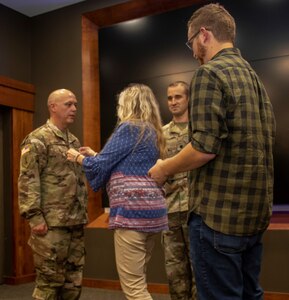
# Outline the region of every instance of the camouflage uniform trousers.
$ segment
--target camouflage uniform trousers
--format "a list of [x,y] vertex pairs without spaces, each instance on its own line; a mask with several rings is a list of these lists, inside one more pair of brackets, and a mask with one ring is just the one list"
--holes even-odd
[[34,299],[45,300],[75,300],[79,299],[81,294],[83,267],[85,258],[84,237],[84,229],[82,224],[77,226],[50,228],[47,234],[44,236],[31,235],[28,243],[31,247],[33,251],[34,264],[36,271],[36,285],[32,296]]
[[165,260],[165,267],[168,280],[170,296],[172,300],[196,300],[197,296],[196,285],[189,253],[189,235],[187,223],[187,212],[168,213],[169,221],[169,230],[162,233],[162,243],[164,248]]

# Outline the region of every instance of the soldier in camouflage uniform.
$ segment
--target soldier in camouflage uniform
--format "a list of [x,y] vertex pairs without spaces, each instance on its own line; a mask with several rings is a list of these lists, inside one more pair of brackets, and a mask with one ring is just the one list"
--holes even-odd
[[28,243],[32,247],[36,276],[36,284],[33,294],[33,299],[50,300],[72,300],[80,298],[82,281],[83,268],[85,256],[84,239],[84,226],[87,222],[87,193],[84,174],[81,167],[76,163],[66,160],[66,153],[69,148],[79,149],[80,144],[77,138],[69,132],[68,127],[75,120],[77,101],[75,95],[68,90],[60,89],[51,93],[48,99],[48,106],[50,117],[46,124],[31,132],[24,140],[21,145],[20,175],[18,180],[19,192],[19,206],[21,215],[28,220],[31,228],[31,235]]
[[[162,241],[164,247],[165,259],[165,265],[169,286],[170,295],[172,300],[186,300],[197,299],[195,282],[189,255],[189,236],[187,223],[188,203],[188,195],[187,172],[185,172],[169,177],[165,185],[168,212],[169,230],[163,232]],[[177,81],[169,85],[167,91],[168,107],[173,116],[173,120],[164,126],[163,130],[167,145],[168,156],[170,157],[175,155],[184,147],[188,144],[188,99],[189,89],[187,83],[181,81]]]

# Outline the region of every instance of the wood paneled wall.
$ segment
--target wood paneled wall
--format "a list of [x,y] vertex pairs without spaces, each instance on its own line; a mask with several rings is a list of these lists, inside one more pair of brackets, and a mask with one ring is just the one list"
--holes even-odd
[[4,201],[12,201],[12,212],[7,213],[6,215],[12,216],[12,230],[13,234],[12,239],[13,248],[12,261],[13,266],[11,275],[4,274],[5,283],[16,284],[32,281],[34,277],[34,269],[31,250],[27,243],[30,233],[29,224],[19,215],[18,200],[18,184],[20,153],[20,145],[25,136],[32,131],[33,127],[34,98],[35,90],[33,85],[19,81],[0,76],[0,105],[10,108],[11,118],[11,131],[12,133],[10,151],[10,170],[12,186],[11,197],[8,199],[4,199]]
[[[100,96],[99,87],[99,69],[98,46],[98,34],[94,34],[98,31],[97,25],[86,18],[82,18],[82,87],[83,93],[82,97],[83,101],[82,105],[83,113],[82,117],[83,123],[83,144],[88,145],[97,152],[100,150],[100,109],[99,100]],[[91,222],[103,213],[101,196],[100,192],[96,193],[88,186],[88,211],[89,221]]]

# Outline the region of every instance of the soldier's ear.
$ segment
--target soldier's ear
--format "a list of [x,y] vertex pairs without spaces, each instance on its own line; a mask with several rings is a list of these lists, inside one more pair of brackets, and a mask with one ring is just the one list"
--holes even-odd
[[50,103],[49,106],[49,110],[53,112],[55,112],[57,104],[58,103],[53,102],[55,103]]

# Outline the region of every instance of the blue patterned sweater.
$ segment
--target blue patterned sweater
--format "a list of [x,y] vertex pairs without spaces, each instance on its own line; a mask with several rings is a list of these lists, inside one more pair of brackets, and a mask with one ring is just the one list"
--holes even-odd
[[149,169],[154,165],[159,156],[159,152],[156,146],[156,134],[148,126],[141,141],[139,141],[140,131],[140,127],[133,123],[125,122],[118,126],[102,150],[97,156],[84,158],[83,165],[89,184],[95,192],[102,187],[106,186],[110,204],[109,229],[121,228],[147,232],[156,232],[167,229],[167,213],[164,192],[147,174]]

